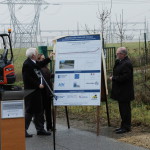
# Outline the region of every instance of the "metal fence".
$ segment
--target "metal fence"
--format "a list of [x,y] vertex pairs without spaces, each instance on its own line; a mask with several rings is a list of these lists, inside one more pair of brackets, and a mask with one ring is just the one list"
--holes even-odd
[[111,71],[114,65],[116,57],[116,47],[105,47],[104,50],[104,54],[106,62],[106,69],[107,71]]

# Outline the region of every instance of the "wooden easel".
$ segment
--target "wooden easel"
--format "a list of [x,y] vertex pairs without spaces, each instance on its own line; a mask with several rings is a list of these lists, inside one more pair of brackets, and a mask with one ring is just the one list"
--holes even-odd
[[[108,126],[110,126],[110,119],[109,114],[108,103],[106,90],[105,77],[104,73],[104,69],[103,60],[102,62],[101,77],[101,101],[105,102],[106,104],[106,108],[107,118]],[[99,134],[99,132],[100,128],[99,130],[100,124],[100,106],[97,106],[97,137]]]

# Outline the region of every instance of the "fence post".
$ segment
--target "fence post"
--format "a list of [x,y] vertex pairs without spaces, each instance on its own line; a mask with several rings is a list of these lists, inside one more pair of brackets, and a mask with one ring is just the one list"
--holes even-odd
[[147,63],[148,57],[148,53],[147,49],[148,51],[147,47],[146,34],[147,33],[144,33],[144,37],[145,49],[145,83],[147,80],[147,75],[146,77],[147,72],[146,68],[147,70]]
[[144,37],[145,49],[145,59],[146,57],[145,62],[146,66],[147,64],[147,62],[148,58],[147,60],[148,54],[147,44],[146,37],[146,33],[144,33]]

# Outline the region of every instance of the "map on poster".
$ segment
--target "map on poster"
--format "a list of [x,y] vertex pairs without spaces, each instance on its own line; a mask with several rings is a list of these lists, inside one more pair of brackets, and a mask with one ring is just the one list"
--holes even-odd
[[101,38],[99,34],[95,34],[93,35],[86,35],[72,36],[68,36],[57,39],[56,46],[56,54],[55,71],[54,92],[57,97],[57,100],[54,99],[54,105],[57,106],[62,105],[60,106],[77,105],[100,105],[101,79],[101,57],[102,43]]

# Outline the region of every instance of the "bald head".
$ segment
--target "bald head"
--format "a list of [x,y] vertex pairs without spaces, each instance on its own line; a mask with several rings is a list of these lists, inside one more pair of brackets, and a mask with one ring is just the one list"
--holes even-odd
[[117,50],[116,54],[118,59],[122,60],[123,59],[127,56],[127,49],[124,47],[119,47]]
[[118,51],[126,55],[127,55],[127,49],[124,47],[120,47],[116,50]]

